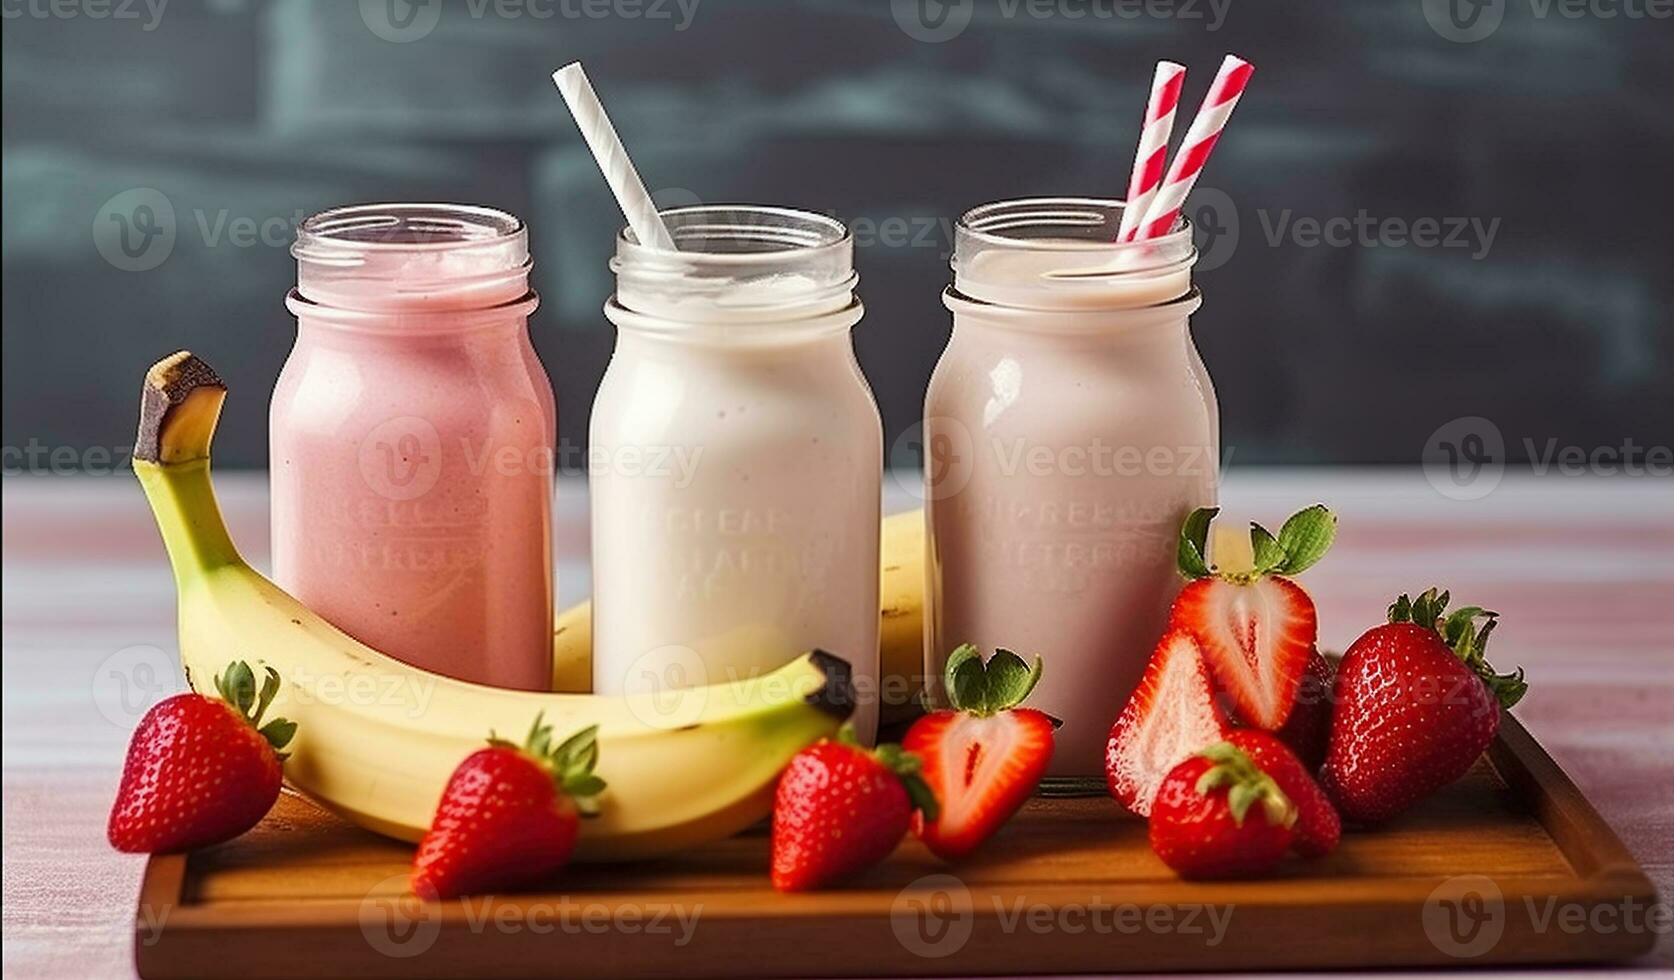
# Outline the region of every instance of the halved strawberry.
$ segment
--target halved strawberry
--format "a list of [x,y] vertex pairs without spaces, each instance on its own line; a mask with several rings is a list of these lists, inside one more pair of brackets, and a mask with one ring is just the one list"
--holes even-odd
[[919,811],[913,829],[932,851],[949,861],[967,855],[994,833],[1021,807],[1040,781],[1052,756],[1056,720],[1036,709],[1017,707],[1038,683],[1042,667],[1038,656],[1030,666],[1009,650],[999,649],[985,666],[976,647],[967,644],[955,650],[946,664],[946,689],[953,708],[934,711],[912,724],[901,747],[923,760],[920,773],[939,803],[939,813],[932,818]]
[[1216,698],[1199,645],[1190,632],[1176,629],[1166,633],[1156,648],[1136,688],[1112,728],[1106,750],[1106,776],[1111,795],[1136,815],[1148,815],[1158,787],[1171,769],[1206,746],[1223,740],[1231,728]]
[[1253,568],[1230,572],[1206,566],[1203,548],[1215,509],[1194,511],[1182,529],[1179,567],[1190,581],[1177,597],[1171,613],[1171,626],[1190,631],[1199,642],[1218,686],[1227,693],[1236,714],[1251,725],[1272,731],[1283,726],[1292,711],[1317,635],[1317,616],[1308,593],[1287,577],[1315,564],[1334,539],[1335,518],[1320,504],[1291,516],[1276,537],[1257,524],[1251,524]]

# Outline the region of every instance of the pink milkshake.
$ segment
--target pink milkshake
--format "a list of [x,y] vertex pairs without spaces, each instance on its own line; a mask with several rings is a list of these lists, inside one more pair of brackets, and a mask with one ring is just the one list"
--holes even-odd
[[298,338],[277,383],[269,413],[275,581],[330,621],[369,645],[421,667],[470,681],[533,690],[550,686],[553,585],[550,542],[556,409],[550,383],[529,341],[525,320],[538,302],[530,287],[526,229],[516,217],[490,209],[449,205],[370,205],[336,209],[312,217],[300,227],[294,248],[300,276],[286,303],[298,320]]
[[1192,509],[1215,502],[1218,478],[1218,413],[1212,385],[1190,336],[1188,318],[1201,302],[1189,273],[1196,256],[1188,227],[1147,242],[1115,245],[1121,202],[1065,197],[1002,202],[969,211],[958,225],[953,285],[943,296],[955,326],[927,390],[925,416],[928,550],[926,675],[937,688],[948,652],[967,641],[987,652],[999,646],[1043,658],[1046,671],[1030,702],[1062,720],[1045,791],[1102,793],[1105,739],[1161,634],[1181,579],[1174,569],[1178,528]]

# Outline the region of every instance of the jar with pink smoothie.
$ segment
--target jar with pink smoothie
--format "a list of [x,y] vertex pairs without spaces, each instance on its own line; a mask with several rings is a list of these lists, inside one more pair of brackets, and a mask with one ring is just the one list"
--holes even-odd
[[299,281],[286,303],[298,322],[297,338],[273,394],[270,417],[273,559],[276,582],[341,629],[369,645],[412,664],[460,679],[512,688],[547,690],[551,678],[553,597],[551,549],[555,408],[551,384],[530,343],[526,319],[535,306],[525,225],[511,214],[481,207],[398,203],[345,207],[317,214],[300,225],[294,251]]
[[1044,675],[1029,703],[1063,720],[1043,792],[1102,792],[1105,739],[1162,632],[1180,581],[1175,569],[1177,530],[1187,514],[1217,498],[1218,414],[1213,388],[1189,332],[1189,317],[1201,301],[1189,274],[1196,257],[1189,226],[1141,243],[1115,244],[1122,203],[1100,199],[1054,198],[999,202],[966,212],[957,226],[953,284],[943,295],[953,315],[953,333],[931,379],[925,405],[927,544],[927,677],[939,681],[947,654],[963,642],[1043,657]]

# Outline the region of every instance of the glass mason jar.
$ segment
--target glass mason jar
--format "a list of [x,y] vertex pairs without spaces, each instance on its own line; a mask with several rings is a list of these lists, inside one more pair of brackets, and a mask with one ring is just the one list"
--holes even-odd
[[660,690],[730,680],[776,667],[815,647],[850,661],[859,695],[856,729],[869,738],[875,727],[877,701],[882,433],[877,407],[854,355],[850,331],[863,314],[852,263],[853,240],[841,222],[808,212],[754,206],[699,206],[662,213],[679,250],[677,254],[646,248],[624,230],[611,265],[619,281],[604,314],[618,329],[617,345],[592,407],[589,461],[593,556],[593,690],[614,693]]
[[298,284],[286,301],[298,322],[297,339],[274,390],[270,413],[273,560],[276,583],[357,639],[404,661],[460,679],[513,688],[544,690],[551,686],[553,599],[551,516],[556,412],[551,384],[530,343],[526,320],[539,301],[527,282],[531,266],[525,227],[517,217],[491,209],[451,205],[399,204],[343,207],[317,214],[301,224],[292,250],[298,262]]
[[962,642],[1043,657],[1044,677],[1029,702],[1062,720],[1045,792],[1102,792],[1106,737],[1167,623],[1168,608],[1180,585],[1175,563],[1178,529],[1191,509],[1214,504],[1218,479],[1218,412],[1212,386],[1189,333],[1189,316],[1201,303],[1189,273],[1196,256],[1188,226],[1146,243],[1115,244],[1122,202],[1079,197],[1005,201],[968,211],[957,224],[953,284],[943,295],[953,315],[953,332],[930,381],[925,406],[927,542],[927,674],[938,697],[945,657]]

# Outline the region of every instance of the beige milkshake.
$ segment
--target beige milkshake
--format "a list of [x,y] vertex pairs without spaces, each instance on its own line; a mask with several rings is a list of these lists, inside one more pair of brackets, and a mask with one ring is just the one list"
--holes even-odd
[[862,315],[852,267],[852,240],[839,222],[804,212],[757,207],[697,207],[663,213],[680,253],[647,249],[626,233],[617,244],[618,291],[605,313],[618,328],[618,343],[592,409],[590,471],[594,583],[594,690],[603,693],[679,688],[764,673],[817,646],[850,661],[861,703],[854,717],[865,738],[875,728],[878,662],[878,565],[882,439],[878,411],[853,354],[849,331]]
[[959,225],[952,286],[943,297],[954,315],[954,331],[930,381],[925,410],[928,555],[927,677],[937,679],[948,651],[965,642],[1043,656],[1047,668],[1031,703],[1063,720],[1045,790],[1103,792],[1102,757],[1106,736],[1161,633],[1179,581],[1174,567],[1177,530],[1187,513],[1216,499],[1219,421],[1212,387],[1189,334],[1188,316],[1201,302],[1189,279],[1194,253],[1188,228],[1144,243],[1115,245],[1121,203],[1088,199],[1035,199],[989,205],[965,214]]

